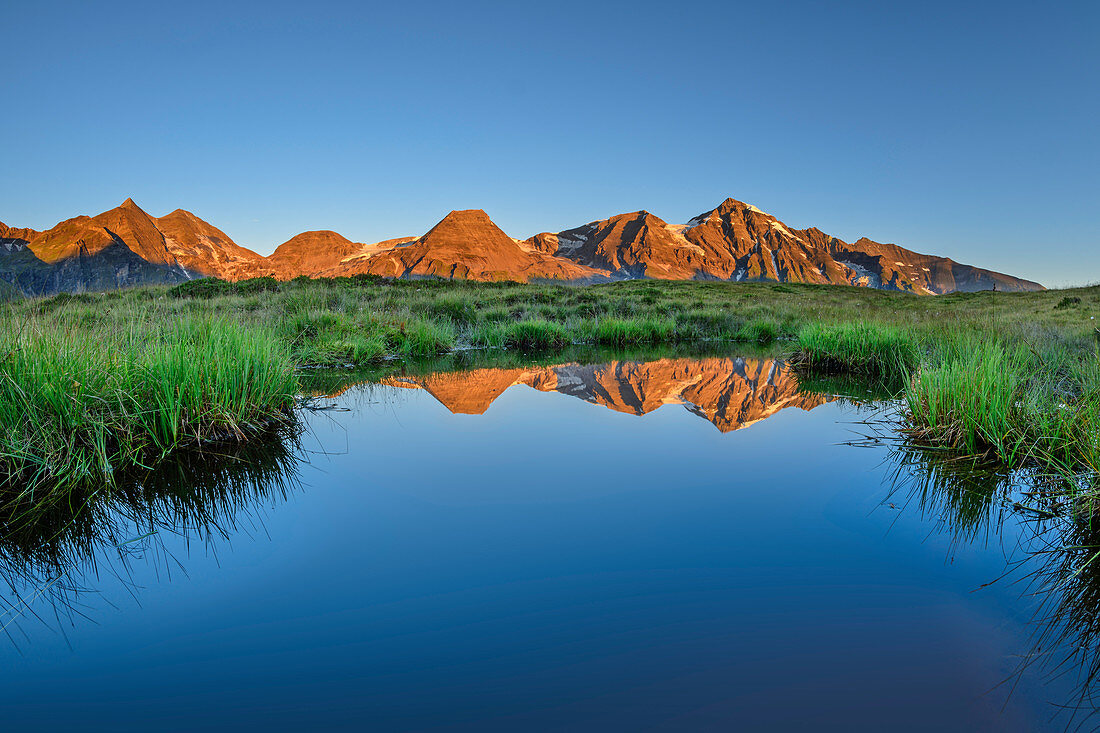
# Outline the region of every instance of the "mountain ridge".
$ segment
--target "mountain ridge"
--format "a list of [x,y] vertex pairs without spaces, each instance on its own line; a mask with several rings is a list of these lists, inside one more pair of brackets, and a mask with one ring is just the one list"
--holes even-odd
[[583,284],[642,278],[681,280],[764,281],[851,285],[928,294],[991,289],[1016,291],[1044,289],[1038,283],[864,237],[850,243],[815,228],[795,229],[754,206],[730,197],[684,224],[671,224],[644,209],[553,232],[542,232],[522,241],[506,235],[482,209],[453,210],[421,237],[402,237],[369,244],[355,242],[332,230],[312,230],[295,235],[266,257],[237,244],[224,232],[183,208],[154,218],[128,197],[121,205],[95,216],[82,215],[68,219],[43,232],[0,224],[0,277],[27,296],[102,290],[154,283],[174,283],[205,276],[233,280],[264,276],[282,279],[371,275],[387,277],[568,282]]

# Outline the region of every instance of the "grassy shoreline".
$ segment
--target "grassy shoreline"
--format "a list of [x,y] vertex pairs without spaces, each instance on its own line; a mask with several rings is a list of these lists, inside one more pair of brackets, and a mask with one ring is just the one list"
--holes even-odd
[[1061,471],[1100,468],[1096,437],[1100,389],[1094,320],[1100,313],[1100,288],[1009,294],[985,292],[932,297],[848,287],[766,283],[632,281],[587,287],[358,277],[333,280],[194,281],[182,285],[18,301],[0,305],[0,475],[11,485],[36,486],[94,479],[108,481],[116,470],[145,465],[183,447],[219,438],[241,439],[258,427],[286,419],[300,384],[294,367],[366,365],[391,357],[424,357],[477,347],[509,350],[562,349],[577,344],[640,347],[708,341],[749,344],[780,343],[805,370],[843,372],[902,384],[912,436],[929,444],[994,455],[1007,463],[1040,460]]
[[86,330],[64,322],[4,320],[0,333],[0,481],[20,492],[39,492],[43,498],[78,484],[112,484],[115,474],[152,465],[176,450],[245,437],[291,420],[290,412],[298,385],[293,364],[286,349],[269,330],[247,327],[222,319],[186,317],[160,326]]
[[794,361],[808,369],[849,370],[869,378],[894,380],[904,407],[904,434],[914,443],[959,454],[993,460],[1009,468],[1034,468],[1075,481],[1085,475],[1091,481],[1100,474],[1100,364],[1096,344],[1053,331],[1044,340],[1020,331],[965,329],[949,332],[913,329],[903,330],[884,324],[842,324],[834,326],[812,325],[801,333]]

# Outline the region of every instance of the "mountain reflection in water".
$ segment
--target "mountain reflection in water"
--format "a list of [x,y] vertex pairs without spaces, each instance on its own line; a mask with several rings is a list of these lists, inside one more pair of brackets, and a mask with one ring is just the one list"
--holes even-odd
[[615,360],[599,364],[565,363],[556,365],[509,368],[482,368],[465,371],[446,371],[417,376],[402,375],[381,377],[377,383],[393,387],[425,390],[454,414],[483,415],[493,402],[512,386],[523,385],[544,392],[557,392],[627,414],[645,415],[665,405],[680,405],[713,424],[724,433],[747,427],[790,407],[810,410],[834,399],[827,395],[801,392],[798,377],[778,358],[728,358],[712,357],[699,359],[666,358],[650,361]]

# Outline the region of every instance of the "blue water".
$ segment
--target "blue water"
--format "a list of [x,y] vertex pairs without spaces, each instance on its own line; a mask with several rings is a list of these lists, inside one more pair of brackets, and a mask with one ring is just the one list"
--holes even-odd
[[847,446],[875,411],[840,402],[786,409],[748,427],[723,433],[705,419],[673,403],[639,416],[521,385],[508,389],[481,415],[453,414],[426,390],[363,385],[327,401],[349,410],[306,412],[301,458],[286,495],[276,492],[247,501],[218,532],[165,529],[118,549],[98,550],[96,570],[81,566],[82,593],[62,612],[40,598],[17,618],[4,617],[10,640],[1,646],[0,699],[5,730],[355,729],[366,730],[1035,730],[1065,727],[1051,706],[1070,695],[1070,682],[1027,671],[1010,696],[1003,685],[1029,647],[1033,604],[1016,584],[997,582],[1023,528],[1011,519],[973,542],[953,542],[950,530],[891,490],[888,449]]

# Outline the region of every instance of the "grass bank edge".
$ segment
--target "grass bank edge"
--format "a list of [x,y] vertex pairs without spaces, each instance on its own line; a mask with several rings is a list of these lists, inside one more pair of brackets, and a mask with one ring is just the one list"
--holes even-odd
[[[700,341],[761,344],[792,339],[800,346],[794,360],[822,370],[848,371],[877,379],[896,373],[912,384],[911,376],[932,374],[949,361],[936,343],[950,341],[954,334],[977,332],[1008,343],[1037,323],[1048,330],[1051,344],[1066,338],[1080,342],[1091,335],[1090,314],[1100,315],[1100,288],[1077,289],[1070,304],[1062,293],[1011,294],[967,293],[932,298],[858,288],[796,284],[635,281],[587,287],[365,278],[280,282],[267,278],[236,283],[200,279],[178,286],[60,296],[5,304],[0,310],[8,323],[48,323],[76,342],[90,343],[128,333],[123,349],[147,348],[146,341],[179,322],[221,320],[229,327],[263,335],[277,371],[304,365],[335,366],[376,363],[395,357],[419,357],[485,347],[518,351],[568,348],[572,344],[603,344],[613,346],[681,345]],[[956,413],[974,400],[955,399],[955,408],[935,412],[936,416]],[[981,439],[1001,440],[979,421]],[[920,420],[922,402],[914,398],[911,413]],[[170,417],[173,397],[162,396]],[[938,428],[945,440],[953,431]],[[1083,352],[1079,342],[1070,352]]]
[[811,372],[842,372],[893,382],[903,403],[907,437],[918,444],[949,449],[966,455],[990,457],[1010,467],[1037,466],[1064,476],[1100,475],[1100,361],[1095,350],[1053,338],[1036,343],[1022,335],[1013,336],[970,328],[956,330],[901,328],[887,324],[857,322],[834,324],[810,323],[799,330],[792,364]]
[[84,481],[109,486],[116,476],[134,468],[148,467],[172,452],[227,440],[243,440],[251,435],[290,423],[299,380],[285,344],[269,329],[246,326],[224,318],[185,318],[154,328],[140,326],[96,333],[92,339],[87,332],[51,322],[5,323],[0,329],[0,482],[17,492],[63,489]]

